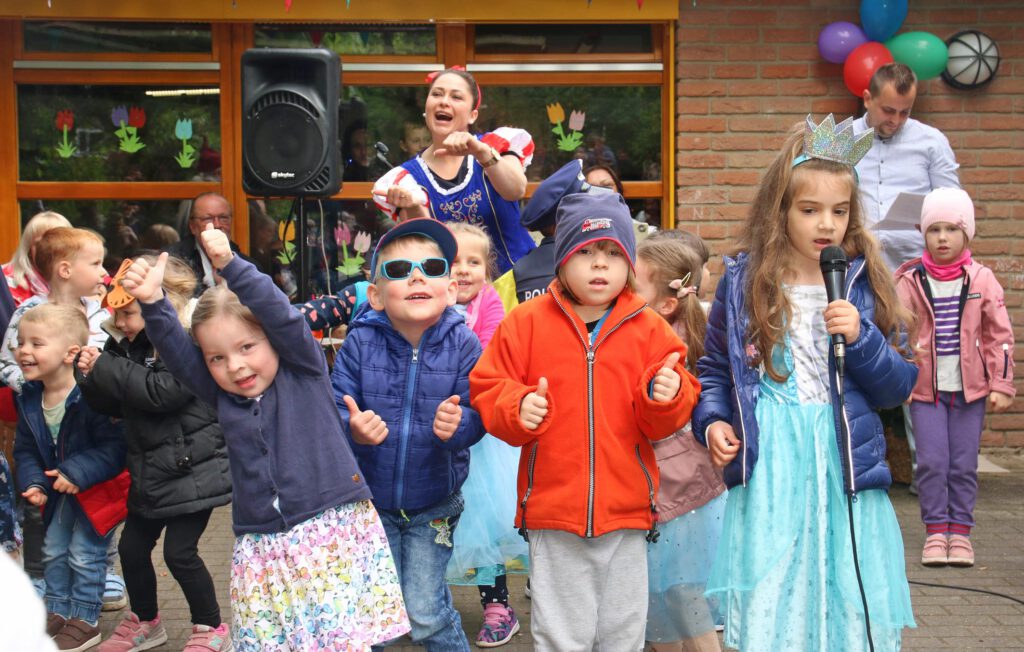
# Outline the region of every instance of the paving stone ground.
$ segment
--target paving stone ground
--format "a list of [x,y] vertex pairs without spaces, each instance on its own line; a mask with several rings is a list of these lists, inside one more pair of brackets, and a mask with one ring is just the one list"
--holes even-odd
[[[923,534],[916,498],[898,484],[890,494],[903,530],[909,580],[948,587],[953,585],[1002,593],[1024,600],[1024,455],[1015,452],[989,453],[988,457],[1011,473],[981,475],[976,527],[973,538],[978,564],[970,569],[926,568],[919,563]],[[1024,651],[1024,605],[991,595],[911,584],[911,596],[918,628],[905,631],[903,650],[926,651],[945,650],[995,652]],[[224,618],[231,621],[227,593],[233,536],[230,525],[230,507],[216,510],[199,547],[217,585]],[[181,593],[157,554],[161,612],[171,639],[157,650],[182,650],[190,630],[189,611]],[[509,579],[512,605],[520,616],[522,631],[502,650],[521,652],[534,649],[529,633],[530,603],[524,596],[525,579],[514,575]],[[462,614],[465,629],[472,642],[483,618],[475,590],[468,587],[453,587],[456,605]],[[119,620],[122,612],[107,612],[100,623],[106,638]],[[388,648],[402,652],[423,649],[408,643]]]

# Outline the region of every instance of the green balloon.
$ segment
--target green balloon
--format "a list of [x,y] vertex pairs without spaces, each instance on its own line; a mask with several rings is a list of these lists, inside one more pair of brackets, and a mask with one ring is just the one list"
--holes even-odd
[[904,63],[912,69],[920,80],[925,80],[937,77],[946,67],[948,59],[948,48],[945,42],[933,34],[921,31],[898,34],[884,43],[896,62]]

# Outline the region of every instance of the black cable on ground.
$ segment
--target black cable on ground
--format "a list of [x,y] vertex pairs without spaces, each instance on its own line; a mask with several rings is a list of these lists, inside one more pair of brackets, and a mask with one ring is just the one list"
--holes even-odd
[[1024,600],[1005,594],[993,591],[955,585],[951,585],[937,584],[911,580],[907,582],[914,585],[937,588],[973,592],[990,595],[1006,599],[1019,604],[1024,605]]

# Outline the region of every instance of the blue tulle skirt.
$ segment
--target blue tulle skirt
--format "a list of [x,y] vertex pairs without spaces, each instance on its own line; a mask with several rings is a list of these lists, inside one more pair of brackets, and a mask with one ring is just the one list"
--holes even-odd
[[[760,429],[760,456],[748,485],[729,491],[721,543],[708,581],[707,595],[719,599],[725,615],[725,644],[743,651],[784,650],[818,650],[862,652],[868,649],[864,614],[853,562],[847,508],[831,406],[778,403],[771,392],[763,392],[755,410]],[[901,531],[886,491],[868,490],[859,492],[853,505],[859,563],[868,602],[873,643],[877,652],[899,651],[903,627],[914,627]]]
[[717,601],[704,598],[705,587],[722,531],[727,494],[723,493],[699,508],[659,525],[660,537],[656,543],[648,544],[648,579],[649,595],[648,618],[645,639],[651,642],[668,642],[699,637],[713,630],[717,619]]
[[514,524],[516,511],[518,466],[520,450],[488,434],[470,449],[471,458],[469,475],[462,488],[465,507],[455,532],[453,553],[445,573],[449,584],[493,586],[495,576],[510,573],[525,573],[528,569],[528,544],[518,533]]

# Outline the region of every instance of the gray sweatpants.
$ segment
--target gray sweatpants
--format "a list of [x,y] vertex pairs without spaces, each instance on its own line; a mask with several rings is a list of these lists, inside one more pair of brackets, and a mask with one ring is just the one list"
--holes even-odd
[[643,648],[648,605],[647,544],[644,530],[622,530],[589,539],[559,530],[530,530],[529,535],[532,634],[537,652],[639,652]]

